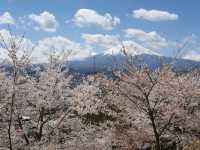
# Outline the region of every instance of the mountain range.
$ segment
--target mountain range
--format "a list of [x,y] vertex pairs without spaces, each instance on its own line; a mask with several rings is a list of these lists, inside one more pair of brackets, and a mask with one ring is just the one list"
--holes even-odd
[[128,58],[121,54],[113,55],[112,55],[99,54],[94,56],[86,58],[87,59],[82,60],[78,60],[69,62],[69,65],[68,63],[70,69],[76,72],[83,73],[88,73],[101,72],[110,71],[115,68],[120,68],[125,63],[127,59],[133,64],[138,67],[144,66],[145,65],[149,67],[149,68],[153,70],[159,67],[163,64],[167,64],[174,63],[173,67],[174,71],[179,72],[186,72],[191,71],[195,69],[200,69],[200,62],[196,61],[189,60],[183,59],[175,59],[171,57],[167,57],[155,55],[146,54],[136,55]]
[[[173,70],[177,72],[188,72],[196,69],[200,69],[200,62],[196,61],[189,60],[183,59],[176,59],[169,57],[154,55],[146,54],[136,55],[128,58],[121,54],[114,55],[106,54],[99,54],[89,57],[88,57],[82,60],[76,60],[70,61],[66,63],[66,67],[68,67],[70,72],[72,73],[89,74],[93,74],[99,72],[110,72],[114,69],[119,69],[126,63],[127,59],[128,59],[130,63],[134,64],[135,66],[140,67],[145,65],[151,69],[152,70],[154,70],[159,67],[163,64],[168,64],[173,63]],[[28,68],[28,69],[30,73],[34,73],[39,67],[39,70],[44,70],[46,64],[35,64]],[[10,65],[6,64],[2,64],[4,65],[0,65],[0,69],[9,72],[11,69]]]

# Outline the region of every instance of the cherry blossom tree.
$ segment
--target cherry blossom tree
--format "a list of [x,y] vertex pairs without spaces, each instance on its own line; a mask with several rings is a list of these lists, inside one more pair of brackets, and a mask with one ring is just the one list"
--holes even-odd
[[[130,101],[133,105],[133,109],[137,110],[141,114],[139,118],[144,118],[144,122],[152,127],[151,133],[152,132],[155,138],[156,148],[158,150],[162,149],[163,145],[162,143],[165,138],[175,134],[176,133],[175,129],[176,127],[181,128],[183,124],[192,124],[188,119],[193,116],[188,113],[188,108],[184,105],[191,105],[199,95],[199,74],[195,76],[191,73],[184,75],[178,75],[174,72],[172,70],[170,65],[164,65],[163,67],[153,71],[144,66],[143,68],[138,69],[128,62],[127,62],[125,66],[123,71],[118,74],[119,79],[116,83],[118,91],[125,99]],[[136,113],[132,115],[136,115]]]
[[[20,37],[15,36],[12,32],[10,28],[8,26],[9,30],[10,31],[4,31],[6,32],[6,36],[0,34],[0,46],[2,51],[3,49],[6,54],[7,52],[7,59],[11,67],[11,72],[6,84],[8,89],[8,94],[6,107],[8,114],[6,115],[10,116],[6,119],[7,125],[7,132],[8,136],[9,148],[11,150],[13,149],[13,144],[12,137],[16,135],[13,135],[14,129],[13,123],[15,119],[17,107],[16,106],[17,100],[17,96],[20,92],[19,93],[20,90],[19,85],[26,80],[24,69],[28,66],[30,62],[30,58],[31,54],[30,51],[34,49],[34,45],[30,45],[28,46],[32,46],[27,50],[27,45],[25,46],[24,47],[25,40],[24,36]],[[24,133],[24,138],[26,139],[26,135]],[[28,144],[30,143],[26,140],[26,143]]]

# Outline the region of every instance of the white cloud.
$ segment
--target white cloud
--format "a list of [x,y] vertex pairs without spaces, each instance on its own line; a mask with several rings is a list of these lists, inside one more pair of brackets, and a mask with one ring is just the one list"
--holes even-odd
[[109,48],[119,44],[120,42],[118,36],[116,35],[96,34],[82,34],[82,38],[84,39],[87,44],[95,45],[96,44],[102,48]]
[[9,31],[5,29],[1,29],[0,32],[1,37],[2,37],[7,40],[11,35],[10,35]]
[[125,34],[125,35],[128,39],[129,38],[133,39],[149,48],[152,49],[158,50],[169,47],[173,45],[173,42],[167,40],[163,37],[159,35],[156,31],[148,32],[146,32],[142,30],[133,28],[131,28],[124,30]]
[[186,55],[182,57],[185,59],[194,60],[196,61],[200,61],[200,53],[198,53],[195,51],[190,51],[186,54],[184,54]]
[[154,22],[165,21],[173,21],[178,19],[178,15],[173,13],[170,13],[166,11],[156,10],[152,9],[154,10],[148,10],[141,8],[142,9],[134,10],[133,12],[133,16],[134,18],[146,20]]
[[112,29],[117,25],[120,23],[120,19],[119,18],[114,16],[114,17],[110,15],[112,14],[107,13],[103,15],[102,15],[98,13],[94,10],[90,9],[79,9],[74,16],[74,18],[73,20],[77,26],[81,27],[93,25],[99,26],[107,30],[111,30]]
[[37,30],[43,30],[47,32],[56,32],[56,28],[57,30],[58,23],[55,16],[53,14],[46,11],[44,11],[44,12],[38,15],[34,14],[29,15],[29,19],[33,21],[37,26],[33,27]]
[[14,25],[15,24],[15,20],[14,19],[9,12],[6,12],[1,15],[0,16],[0,24],[7,24]]
[[47,62],[48,58],[48,54],[50,54],[52,50],[56,52],[56,54],[59,54],[63,52],[67,52],[71,51],[71,52],[68,59],[70,60],[79,59],[83,59],[89,56],[90,55],[90,51],[89,50],[82,47],[81,46],[80,44],[70,40],[68,38],[60,36],[56,36],[54,37],[48,37],[43,39],[38,42],[38,45],[34,53],[34,55],[37,60],[37,62]]
[[[13,37],[13,34],[12,37],[11,36],[10,32],[8,30],[4,29],[0,30],[1,39],[2,37],[6,45],[6,47],[10,49],[11,47],[11,37],[12,38],[16,39],[15,40],[16,43],[19,44],[21,42],[20,46],[17,52],[17,56],[20,57],[24,54],[24,50],[25,51],[30,54],[31,54],[31,52],[32,49],[35,45],[32,41],[26,38],[22,38],[24,39],[22,41],[21,38],[22,37],[16,36]],[[8,56],[8,52],[5,48],[4,50],[5,47],[1,47],[0,45],[0,59],[6,59],[10,58]],[[29,50],[31,51],[27,51],[28,50]]]
[[[10,35],[10,34],[7,30],[3,29],[1,31],[0,29],[0,33],[1,39],[3,36],[4,41],[5,39],[6,44],[8,44],[7,40],[9,39]],[[3,60],[5,58],[7,58],[7,52],[4,48],[0,46],[0,60]],[[1,61],[0,62],[1,64]]]
[[[86,42],[88,44],[91,46],[96,47],[94,48],[98,47],[106,54],[117,54],[121,53],[121,49],[122,47],[121,42],[118,37],[117,35],[113,35],[95,34],[82,34],[82,37]],[[126,41],[122,41],[124,45],[127,49],[127,52],[132,55],[137,55],[145,53],[151,54],[155,54],[158,55],[158,54],[144,47],[137,43],[132,40],[124,40]]]
[[[72,51],[68,59],[70,60],[83,59],[87,57],[97,53],[112,54],[117,54],[121,53],[121,48],[122,46],[120,40],[118,39],[118,35],[88,34],[82,34],[82,38],[86,41],[84,46],[79,43],[76,42],[71,40],[66,37],[61,36],[49,37],[39,40],[37,45],[30,40],[28,39],[24,39],[23,46],[20,50],[25,50],[30,49],[30,47],[36,46],[32,54],[32,57],[33,63],[37,63],[46,62],[48,61],[48,54],[50,54],[52,50],[58,54],[68,51]],[[157,54],[149,49],[144,47],[141,45],[132,40],[124,40],[123,43],[127,49],[127,52],[132,55],[137,55],[145,53],[150,54]],[[10,35],[8,31],[6,30],[0,30],[0,33],[4,36],[5,40],[5,41],[9,41]],[[0,58],[7,58],[7,54],[5,50],[1,48],[0,49]],[[18,35],[16,39],[20,38],[18,37]],[[97,49],[97,51],[93,51]]]
[[177,48],[180,51],[177,51],[179,57],[182,58],[191,60],[200,61],[200,41],[198,36],[194,34],[193,34],[189,36],[187,36],[185,37],[182,42],[180,42]]
[[[39,63],[48,62],[48,58],[49,54],[51,54],[52,51],[55,51],[56,54],[62,54],[63,52],[67,52],[71,51],[71,52],[68,58],[70,60],[75,60],[79,59],[80,60],[85,58],[91,55],[93,53],[86,47],[82,47],[79,43],[72,41],[69,39],[65,37],[60,36],[56,36],[54,37],[48,37],[38,41],[37,44],[33,43],[31,40],[24,38],[20,48],[18,52],[18,56],[21,56],[22,52],[28,50],[32,50],[33,47],[36,47],[35,48],[31,54],[33,63]],[[0,29],[0,33],[3,37],[9,48],[12,45],[9,45],[11,36],[8,30],[2,29],[1,31]],[[8,59],[8,55],[7,50],[0,46],[0,60]],[[20,41],[20,37],[18,36],[16,37],[15,38],[16,42],[19,43],[16,41]]]

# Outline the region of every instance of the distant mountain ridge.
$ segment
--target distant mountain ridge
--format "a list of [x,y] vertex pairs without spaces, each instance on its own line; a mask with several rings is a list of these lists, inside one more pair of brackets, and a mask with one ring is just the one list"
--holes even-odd
[[[110,71],[114,68],[119,67],[123,64],[124,64],[127,58],[123,55],[119,54],[114,56],[110,55],[99,54],[91,57],[85,58],[87,59],[74,61],[69,62],[69,66],[72,70],[77,71],[81,73],[86,73]],[[174,59],[170,57],[159,56],[155,55],[145,54],[140,54],[142,55],[137,55],[133,56],[130,58],[132,63],[136,66],[139,67],[145,65],[147,65],[149,68],[153,70],[159,67],[162,63],[164,64],[168,64],[175,60]],[[183,59],[176,59],[175,62],[173,69],[178,72],[187,72],[196,69],[200,69],[200,62],[196,61],[189,60]]]
[[[113,70],[113,69],[120,68],[124,64],[127,59],[128,58],[121,54],[114,55],[104,54],[99,54],[84,59],[82,60],[74,60],[67,63],[66,66],[68,66],[71,73],[90,74],[96,73],[99,72],[109,72]],[[144,65],[146,65],[151,69],[153,70],[157,68],[162,64],[167,64],[171,63],[174,59],[170,57],[159,56],[155,55],[146,54],[142,54],[140,55],[136,55],[131,57],[131,63],[138,67],[140,67]],[[200,62],[196,61],[189,60],[183,59],[176,59],[173,67],[174,71],[179,72],[186,72],[191,71],[195,69],[200,69]],[[28,68],[29,72],[35,73],[34,72],[39,69],[40,70],[44,70],[46,64],[35,64]],[[11,67],[7,64],[3,64],[5,65],[0,65],[0,69],[7,71],[11,70]]]

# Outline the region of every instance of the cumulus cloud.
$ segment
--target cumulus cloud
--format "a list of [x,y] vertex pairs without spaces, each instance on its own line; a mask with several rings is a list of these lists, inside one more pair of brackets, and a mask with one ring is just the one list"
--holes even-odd
[[194,34],[193,34],[189,36],[187,36],[185,37],[182,42],[180,42],[177,46],[178,51],[175,53],[178,53],[178,57],[191,60],[200,61],[200,41],[198,36]]
[[14,19],[9,12],[5,12],[1,15],[0,16],[0,24],[7,24],[14,25],[15,24],[15,20]]
[[[20,44],[18,43],[22,42],[20,45],[19,50],[22,51],[26,50],[27,49],[31,49],[29,48],[34,46],[34,44],[30,39],[24,38],[20,36],[16,35],[11,35],[9,31],[5,29],[1,29],[0,31],[0,35],[2,39],[3,39],[5,43],[8,47],[8,48],[11,47],[11,38],[14,38],[16,44]],[[2,48],[1,46],[0,48]]]
[[195,51],[190,51],[184,55],[183,58],[186,59],[198,61],[200,61],[200,53],[198,53]]
[[[31,54],[31,52],[32,49],[35,45],[32,41],[26,38],[23,38],[23,41],[20,36],[14,36],[13,38],[13,34],[12,37],[10,33],[8,30],[4,29],[2,29],[1,31],[0,29],[0,33],[1,39],[2,37],[7,47],[10,48],[11,46],[11,42],[10,42],[11,40],[9,39],[14,38],[15,40],[15,41],[18,45],[21,42],[20,46],[17,52],[17,56],[19,57],[23,56],[24,52],[25,51],[30,54]],[[2,60],[10,58],[8,56],[8,52],[5,48],[4,50],[5,47],[0,46],[0,59]],[[31,51],[27,51],[28,50],[29,50]]]
[[[121,42],[118,37],[117,35],[92,34],[82,34],[82,38],[84,39],[86,43],[93,46],[94,47],[98,47],[102,50],[103,50],[105,54],[117,54],[121,53],[121,49],[122,47]],[[128,50],[127,52],[132,55],[137,55],[145,53],[151,54],[155,54],[158,55],[158,54],[146,48],[132,40],[125,40],[123,41],[122,41],[124,45],[127,49]]]
[[152,49],[158,50],[172,46],[173,46],[174,43],[170,41],[169,41],[160,35],[155,31],[150,32],[146,32],[140,29],[130,28],[125,30],[124,29],[125,35],[125,37],[133,39],[144,45],[149,48]]
[[56,31],[58,24],[58,23],[55,16],[53,14],[46,11],[42,12],[42,13],[38,15],[34,14],[29,15],[29,19],[35,23],[37,25],[34,28],[38,30],[43,30],[47,32],[56,32]]
[[89,56],[90,55],[90,51],[82,47],[79,43],[72,41],[69,39],[65,37],[60,36],[57,36],[53,37],[48,37],[43,39],[38,42],[38,45],[34,53],[35,59],[38,59],[36,60],[42,62],[46,62],[48,61],[48,57],[44,57],[47,56],[53,51],[57,53],[55,54],[60,54],[63,52],[71,52],[68,59],[71,60],[80,59],[78,60],[83,59]]
[[91,44],[91,45],[98,44],[98,46],[100,46],[104,48],[109,48],[115,45],[118,45],[120,43],[119,40],[118,36],[116,35],[96,34],[82,34],[82,38],[84,39],[86,43]]
[[[71,40],[66,37],[58,36],[54,36],[56,37],[47,37],[38,41],[37,44],[31,41],[30,39],[24,38],[22,43],[18,52],[18,56],[22,56],[20,55],[23,54],[24,51],[31,50],[34,46],[34,49],[32,53],[31,54],[32,62],[35,63],[39,63],[48,62],[48,56],[53,52],[55,52],[55,54],[61,54],[64,52],[70,52],[69,55],[68,60],[80,60],[85,58],[91,55],[92,53],[89,48],[81,46],[80,44]],[[9,40],[10,42],[11,35],[9,31],[5,29],[1,29],[3,30],[0,30],[0,34],[4,39],[5,42],[8,46],[9,47],[11,46]],[[3,60],[8,59],[8,55],[7,50],[0,46],[0,60]],[[22,39],[18,36],[15,37],[16,43]]]
[[134,18],[146,20],[154,22],[165,21],[174,21],[178,19],[178,15],[173,13],[170,13],[166,11],[156,10],[152,9],[154,10],[148,10],[141,8],[142,9],[134,10],[133,12],[133,16]]
[[120,24],[120,20],[119,18],[115,16],[111,16],[111,14],[107,13],[103,15],[100,14],[94,10],[90,9],[79,9],[74,16],[74,18],[73,20],[76,25],[80,27],[95,25],[104,28],[102,29],[111,30],[117,25]]
[[[3,29],[1,30],[0,31],[0,35],[2,39],[2,36],[5,40],[6,44],[8,44],[7,41],[9,39],[10,35],[8,31],[4,29]],[[8,57],[7,55],[8,55],[6,50],[2,47],[0,45],[0,60],[4,60],[4,59]],[[0,62],[1,64],[1,61]]]

